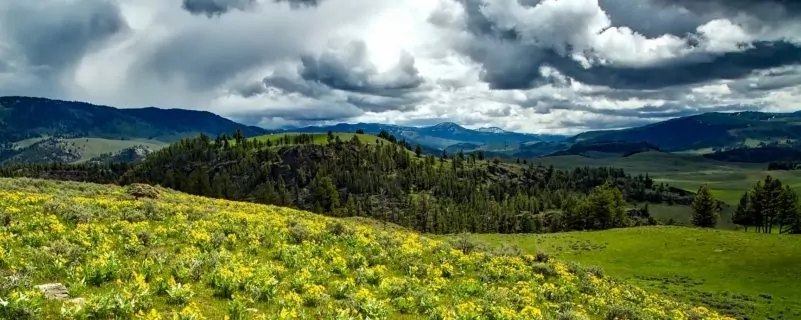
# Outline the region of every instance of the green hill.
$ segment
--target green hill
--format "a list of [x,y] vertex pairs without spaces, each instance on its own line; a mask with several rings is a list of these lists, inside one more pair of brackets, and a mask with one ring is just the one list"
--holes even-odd
[[801,138],[801,112],[784,113],[737,112],[735,113],[708,113],[692,116],[673,119],[649,125],[621,130],[595,131],[580,134],[571,139],[575,142],[599,142],[610,141],[633,142],[647,142],[667,151],[681,151],[708,148],[718,148],[742,146],[748,146],[753,143],[795,140]]
[[[213,136],[234,131],[240,129],[245,136],[255,136],[267,133],[263,129],[239,124],[209,112],[178,109],[161,109],[155,108],[123,109],[94,105],[87,103],[28,97],[0,97],[0,160],[14,158],[16,162],[76,162],[85,161],[103,154],[116,152],[135,145],[143,145],[157,149],[171,142],[202,133]],[[49,138],[59,139],[59,142],[43,142]]]
[[[617,319],[728,319],[704,308],[681,303],[652,291],[645,291],[605,276],[596,269],[585,269],[561,261],[507,251],[489,252],[433,239],[403,229],[378,227],[355,220],[343,220],[280,207],[208,199],[145,186],[133,186],[128,189],[99,185],[28,180],[0,179],[0,205],[5,208],[0,227],[0,283],[0,319],[134,319],[259,319]],[[48,300],[35,286],[50,283],[60,283],[68,290],[63,300]]]
[[470,236],[494,246],[507,245],[517,245],[526,253],[534,254],[539,251],[551,253],[557,258],[602,267],[609,275],[626,279],[642,287],[666,293],[683,301],[706,305],[744,319],[798,319],[801,315],[801,292],[797,289],[801,284],[797,269],[801,262],[801,236],[786,236],[728,231],[673,227],[644,227],[591,232],[575,232],[539,235],[476,235]]

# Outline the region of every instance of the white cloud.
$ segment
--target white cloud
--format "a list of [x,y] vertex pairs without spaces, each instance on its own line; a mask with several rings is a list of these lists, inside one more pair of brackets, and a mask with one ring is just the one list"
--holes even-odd
[[[230,1],[226,11],[206,16],[210,10],[219,10],[226,1],[189,1],[207,6],[190,13],[180,5],[187,1],[140,0],[87,0],[26,2],[0,0],[0,29],[0,62],[0,94],[36,95],[86,101],[123,107],[158,106],[209,110],[235,119],[265,126],[302,125],[318,122],[363,121],[414,124],[451,120],[475,127],[494,126],[522,131],[570,133],[604,127],[618,127],[727,106],[748,104],[767,110],[792,110],[801,97],[798,59],[790,55],[801,51],[801,25],[784,14],[770,21],[764,13],[713,11],[698,13],[675,6],[659,6],[652,0],[543,0],[532,6],[516,0],[321,0],[317,6],[292,6],[289,0]],[[785,41],[775,57],[749,55],[759,41],[775,43]],[[329,63],[326,74],[303,75],[302,57]],[[42,47],[30,37],[68,33]],[[363,44],[363,52],[350,52],[349,44]],[[709,69],[716,63],[725,63],[738,68]],[[627,87],[614,82],[626,80]]]

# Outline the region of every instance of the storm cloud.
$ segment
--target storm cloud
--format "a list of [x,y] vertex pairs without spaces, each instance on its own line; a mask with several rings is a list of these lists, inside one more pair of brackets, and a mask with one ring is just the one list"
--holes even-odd
[[306,56],[301,58],[302,64],[300,75],[305,80],[318,82],[334,89],[369,94],[393,96],[417,88],[422,84],[423,80],[415,66],[414,58],[406,52],[401,53],[398,63],[389,70],[380,73],[369,60],[366,43],[359,41],[354,41],[339,49],[326,52],[317,57]]
[[510,130],[561,133],[636,125],[703,112],[753,110],[796,111],[801,97],[801,4],[793,0],[425,0],[374,1],[356,0],[76,0],[0,1],[0,95],[36,95],[127,107],[154,106],[191,108],[211,111],[246,123],[269,127],[336,122],[377,122],[415,124],[450,121],[472,126],[495,126]]
[[198,15],[202,14],[210,17],[219,16],[228,12],[231,10],[237,10],[244,11],[252,8],[256,5],[256,0],[182,0],[182,8],[190,13]]

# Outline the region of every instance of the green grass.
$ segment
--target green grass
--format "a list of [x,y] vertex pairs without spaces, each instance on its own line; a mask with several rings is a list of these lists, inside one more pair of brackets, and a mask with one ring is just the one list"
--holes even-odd
[[700,185],[705,183],[709,185],[714,196],[719,199],[731,205],[736,205],[743,193],[750,189],[759,181],[770,175],[781,180],[784,184],[788,184],[799,194],[801,194],[801,173],[790,171],[770,171],[759,169],[743,168],[729,171],[707,172],[695,172],[657,173],[653,175],[656,181],[668,183],[673,186],[695,192]]
[[158,150],[168,145],[167,143],[154,140],[118,140],[95,138],[75,138],[73,139],[65,139],[63,143],[79,148],[82,157],[76,163],[84,162],[104,154],[117,152],[123,149],[139,145],[143,145],[154,150]]
[[[434,240],[411,231],[364,218],[338,219],[287,208],[198,197],[156,187],[133,185],[126,188],[94,184],[26,179],[0,179],[0,294],[2,319],[191,319],[224,319],[232,302],[254,310],[251,319],[610,319],[619,314],[633,315],[628,319],[668,320],[678,314],[688,318],[729,320],[651,291],[645,291],[613,278],[600,276],[594,270],[572,266],[560,260],[538,261],[535,256],[477,250],[455,243]],[[64,300],[45,300],[33,285],[60,282],[68,288],[70,296],[86,299],[82,307]],[[133,314],[152,312],[161,317],[138,317]],[[304,313],[299,317],[286,317],[286,312]],[[193,317],[177,317],[177,313],[193,313]],[[146,193],[151,199],[135,198]],[[195,295],[186,294],[188,285]],[[33,317],[20,317],[25,312]]]
[[758,181],[764,179],[768,174],[790,185],[797,193],[801,194],[801,173],[789,171],[768,171],[765,164],[755,164],[724,162],[707,159],[697,155],[664,153],[660,152],[645,152],[622,158],[592,158],[577,156],[562,156],[533,159],[534,164],[552,165],[556,168],[563,169],[569,169],[586,166],[595,167],[611,166],[621,168],[632,174],[642,174],[647,173],[658,182],[663,182],[672,186],[695,192],[703,184],[709,184],[712,192],[715,197],[731,205],[736,205],[741,195],[752,187]]
[[609,275],[626,279],[642,287],[662,292],[692,303],[702,303],[735,315],[747,315],[752,319],[797,319],[801,318],[801,283],[798,269],[801,264],[801,236],[785,236],[718,230],[707,230],[679,227],[644,227],[590,232],[575,232],[539,235],[471,235],[476,239],[492,245],[515,244],[527,253],[548,252],[561,259],[599,266]]

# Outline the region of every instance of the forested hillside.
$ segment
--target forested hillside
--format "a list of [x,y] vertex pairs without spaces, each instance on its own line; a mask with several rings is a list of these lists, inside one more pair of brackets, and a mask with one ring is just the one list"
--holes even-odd
[[363,216],[376,218],[427,232],[445,233],[462,232],[540,232],[585,229],[599,229],[656,223],[644,210],[633,208],[625,203],[645,202],[690,204],[692,196],[689,192],[654,183],[648,176],[629,176],[619,169],[605,168],[582,168],[566,171],[531,164],[523,165],[486,160],[479,153],[434,156],[415,153],[400,143],[379,139],[373,144],[366,144],[356,137],[348,141],[341,141],[332,135],[325,144],[312,144],[316,139],[310,135],[298,135],[277,140],[248,140],[240,135],[235,141],[223,136],[213,140],[206,136],[184,140],[151,155],[138,165],[108,167],[100,165],[44,166],[24,165],[4,168],[0,173],[4,176],[22,176],[56,178],[61,174],[66,179],[105,182],[158,184],[193,194],[294,207],[337,216]]
[[76,102],[27,97],[0,97],[0,142],[14,142],[26,139],[51,136],[64,137],[92,137],[114,139],[154,139],[162,141],[175,141],[187,136],[193,136],[199,133],[218,134],[235,130],[240,127],[245,135],[252,136],[265,133],[262,129],[244,126],[211,113],[191,110],[147,108],[133,109],[120,109],[81,102]]

